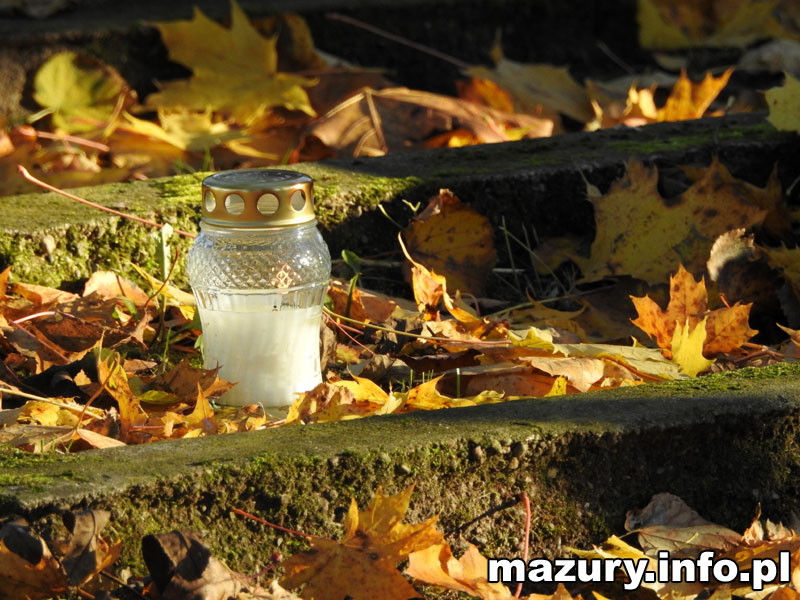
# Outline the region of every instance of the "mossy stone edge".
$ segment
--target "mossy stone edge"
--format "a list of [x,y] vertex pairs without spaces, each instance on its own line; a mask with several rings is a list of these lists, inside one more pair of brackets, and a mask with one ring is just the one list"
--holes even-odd
[[315,535],[338,536],[351,496],[363,506],[381,484],[390,493],[416,483],[409,519],[416,520],[440,514],[440,526],[457,545],[465,539],[479,544],[489,555],[518,556],[523,528],[521,508],[490,511],[520,492],[526,491],[533,502],[533,555],[553,556],[565,553],[564,545],[584,547],[622,530],[625,511],[643,506],[655,492],[676,493],[707,518],[739,530],[747,526],[759,502],[766,517],[785,520],[796,507],[800,485],[800,366],[784,364],[675,383],[641,386],[564,397],[515,401],[487,406],[357,420],[333,424],[289,427],[251,433],[172,441],[71,455],[33,455],[0,448],[0,518],[20,514],[46,528],[56,521],[53,510],[93,507],[112,510],[112,531],[126,542],[120,564],[142,569],[138,543],[143,535],[177,529],[199,530],[218,555],[243,572],[256,572],[276,550],[288,555],[304,542],[233,514],[232,508],[240,508],[277,523]]
[[[737,175],[762,184],[776,163],[785,189],[800,173],[796,134],[776,131],[759,113],[687,122],[658,124],[637,128],[570,134],[557,137],[454,149],[438,149],[376,158],[344,159],[294,165],[290,167],[314,177],[318,219],[334,257],[345,248],[366,255],[397,248],[397,227],[376,208],[380,204],[397,223],[407,223],[414,215],[403,201],[423,202],[444,187],[452,189],[462,200],[490,218],[496,236],[495,245],[502,254],[504,245],[499,228],[502,217],[517,234],[515,227],[534,227],[539,238],[572,234],[591,240],[594,224],[592,204],[587,201],[585,178],[602,187],[621,175],[629,158],[634,155],[656,164],[708,163],[714,153]],[[78,282],[99,269],[112,269],[131,275],[129,260],[157,274],[156,253],[158,238],[150,228],[76,203],[51,193],[36,193],[0,198],[4,214],[0,227],[0,268],[11,265],[15,280],[54,286]],[[153,180],[81,188],[73,192],[94,202],[191,232],[198,230],[200,182],[205,174],[198,173]],[[187,285],[181,260],[173,281]],[[183,237],[176,242],[184,257],[191,240]]]

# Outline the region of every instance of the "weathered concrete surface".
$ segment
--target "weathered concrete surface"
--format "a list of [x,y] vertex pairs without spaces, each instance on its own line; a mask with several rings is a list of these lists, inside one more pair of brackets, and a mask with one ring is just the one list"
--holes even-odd
[[533,556],[565,553],[563,546],[596,543],[612,532],[621,533],[625,510],[643,506],[655,492],[671,492],[679,495],[706,517],[740,530],[750,521],[758,503],[771,519],[785,519],[796,508],[800,490],[800,366],[782,365],[759,370],[751,369],[679,383],[619,389],[560,398],[533,399],[480,407],[448,410],[153,444],[64,456],[38,456],[0,449],[0,518],[19,514],[46,525],[54,508],[100,507],[112,510],[114,531],[127,541],[121,564],[137,564],[138,540],[145,534],[185,527],[201,531],[219,555],[247,573],[259,569],[276,548],[289,553],[301,542],[231,514],[235,506],[277,523],[314,534],[338,536],[351,495],[363,505],[381,484],[391,493],[416,482],[410,518],[419,519],[440,513],[442,527],[454,541],[458,532],[496,556],[518,555],[522,528],[520,508],[508,509],[477,518],[524,490],[533,501]]
[[[541,239],[551,235],[576,234],[591,242],[593,231],[592,205],[586,200],[584,176],[602,188],[624,172],[624,164],[634,155],[664,166],[709,162],[715,152],[736,176],[763,185],[776,163],[785,190],[800,174],[800,156],[796,134],[776,131],[761,115],[751,114],[678,123],[665,123],[640,128],[570,134],[559,137],[454,149],[431,150],[378,158],[344,159],[291,166],[316,178],[318,216],[334,256],[344,249],[367,254],[397,249],[395,226],[376,207],[380,202],[395,220],[404,224],[413,216],[402,200],[424,201],[443,187],[449,187],[463,200],[491,219],[497,237],[502,216],[511,228],[533,225]],[[3,210],[0,220],[0,267],[12,264],[14,276],[23,281],[55,285],[86,278],[99,267],[128,271],[126,258],[152,270],[154,263],[156,240],[145,227],[80,205],[49,193],[0,198]],[[99,186],[76,190],[79,195],[108,206],[194,231],[199,214],[199,186],[203,173],[148,181]],[[179,285],[186,282],[180,269],[175,276]],[[793,186],[794,199],[800,199],[800,186]],[[498,237],[495,247],[504,248],[503,238]]]

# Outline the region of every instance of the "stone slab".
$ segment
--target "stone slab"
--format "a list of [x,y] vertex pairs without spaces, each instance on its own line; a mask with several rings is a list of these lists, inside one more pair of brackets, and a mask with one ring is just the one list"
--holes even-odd
[[[397,249],[397,227],[376,208],[380,203],[398,223],[407,223],[413,215],[403,200],[422,203],[445,186],[490,219],[502,259],[504,244],[499,225],[503,217],[513,232],[515,227],[534,227],[539,238],[569,234],[592,240],[594,223],[592,206],[586,199],[585,177],[602,189],[624,172],[624,165],[633,155],[665,167],[692,163],[707,164],[716,153],[735,175],[762,186],[776,164],[785,190],[800,174],[800,156],[796,134],[776,131],[759,113],[676,123],[655,124],[635,129],[625,128],[490,145],[422,151],[376,158],[341,159],[290,166],[315,178],[318,216],[326,239],[335,257],[345,248],[363,255]],[[111,267],[129,273],[128,259],[154,272],[156,239],[146,227],[78,204],[48,192],[0,198],[3,210],[0,220],[0,268],[11,265],[18,280],[57,286],[88,277],[94,270]],[[81,188],[74,192],[97,203],[196,232],[201,173],[153,180]],[[794,186],[791,201],[800,201],[800,186]],[[183,270],[177,270],[176,282],[186,284]],[[190,242],[186,240],[180,246],[185,252]]]
[[138,541],[143,534],[186,528],[201,531],[218,555],[243,572],[256,572],[276,549],[286,554],[302,545],[300,541],[232,514],[238,507],[277,523],[312,534],[337,536],[351,496],[364,504],[381,484],[391,493],[416,482],[410,517],[416,520],[440,514],[440,526],[451,538],[478,542],[488,554],[517,556],[523,531],[521,509],[496,510],[525,490],[533,502],[532,555],[562,555],[565,545],[583,546],[622,531],[625,511],[645,505],[653,493],[676,493],[707,518],[740,530],[747,526],[758,504],[771,520],[786,519],[796,507],[800,489],[800,366],[784,365],[751,369],[682,382],[616,389],[566,397],[530,399],[485,406],[364,419],[324,425],[296,426],[243,434],[164,442],[70,455],[34,455],[0,449],[0,518],[21,514],[45,527],[54,521],[53,509],[110,508],[114,531],[127,541],[120,565],[139,566]]

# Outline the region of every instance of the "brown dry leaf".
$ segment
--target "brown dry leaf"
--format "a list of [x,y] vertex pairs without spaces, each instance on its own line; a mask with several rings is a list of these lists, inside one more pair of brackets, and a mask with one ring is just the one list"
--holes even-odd
[[742,536],[731,530],[714,524],[703,518],[679,497],[668,493],[653,495],[649,504],[642,509],[629,511],[626,515],[625,529],[629,531],[633,530],[638,532],[638,540],[646,554],[655,554],[659,550],[666,550],[672,553],[693,548],[695,556],[704,549],[712,549],[725,551],[740,543]]
[[503,127],[523,129],[524,137],[547,137],[553,133],[552,121],[520,114],[508,114],[470,102],[427,92],[402,88],[389,88],[381,90],[365,88],[332,109],[313,123],[308,134],[316,137],[329,147],[351,156],[381,156],[387,153],[408,151],[421,146],[434,134],[460,127],[468,130],[483,143],[509,142],[510,136],[503,132]]
[[[133,426],[146,420],[146,415],[140,405],[139,399],[135,397],[129,386],[127,375],[121,365],[122,359],[117,353],[109,352],[106,357],[97,359],[98,380],[103,383],[105,389],[118,404],[120,419],[120,439],[126,443],[131,441],[131,430]],[[104,351],[100,350],[101,357]]]
[[657,188],[658,174],[655,168],[650,169],[635,160],[631,160],[625,177],[613,183],[608,193],[599,199],[590,199],[595,207],[596,235],[592,245],[590,258],[574,257],[588,282],[610,275],[629,275],[652,284],[659,284],[682,263],[692,273],[702,273],[713,241],[721,234],[737,228],[748,228],[761,224],[767,213],[752,197],[756,187],[739,180],[733,180],[718,160],[714,161],[699,180],[694,183],[678,198],[668,201],[660,196]]
[[[766,183],[764,189],[734,177],[715,155],[710,166],[701,168],[681,167],[693,184],[703,184],[691,187],[684,194],[684,196],[691,191],[701,197],[727,196],[735,199],[737,204],[756,207],[766,212],[760,227],[762,231],[768,233],[778,239],[786,237],[791,238],[790,214],[786,205],[783,201],[783,194],[776,164]],[[729,231],[737,228],[729,227]]]
[[50,598],[66,591],[69,585],[67,575],[44,541],[31,533],[26,521],[18,520],[4,523],[0,528],[0,600],[17,600],[24,598],[31,600]]
[[23,297],[31,302],[38,308],[42,309],[80,298],[76,294],[44,286],[17,282],[11,282],[7,284],[8,286],[8,291]]
[[[351,296],[349,282],[333,279],[327,293],[334,305],[334,312],[340,315],[348,316],[358,321],[376,323],[385,323],[391,316],[397,306],[397,302],[385,295],[358,288],[354,288]],[[349,315],[347,311],[348,297],[350,297]]]
[[329,383],[325,382],[319,384],[313,389],[300,395],[294,402],[289,409],[286,419],[287,424],[322,422],[331,422],[366,416],[373,412],[369,402],[358,403],[354,393],[349,389]]
[[148,297],[139,287],[128,280],[111,271],[97,271],[91,275],[84,287],[83,298],[95,293],[102,299],[113,299],[121,296],[131,301],[137,307],[142,307],[147,303]]
[[[431,379],[413,388],[406,393],[402,412],[414,410],[434,410],[477,405],[496,402],[502,400],[503,393],[489,387],[478,389],[478,384],[470,386],[471,377],[453,374],[448,374]],[[442,386],[448,388],[449,395],[442,394],[438,388],[441,381]]]
[[310,538],[311,550],[294,555],[284,562],[285,575],[280,584],[287,588],[294,588],[304,584],[300,597],[310,600],[343,600],[348,596],[356,600],[408,600],[419,595],[397,570],[396,565],[412,553],[443,542],[443,535],[435,529],[436,516],[417,524],[401,523],[408,509],[413,486],[393,496],[384,496],[379,488],[374,498],[364,511],[359,511],[355,500],[351,500],[350,508],[345,520],[345,533],[341,542],[315,537]]
[[582,123],[588,122],[594,115],[586,90],[572,78],[567,68],[541,64],[523,64],[509,60],[503,56],[499,39],[491,51],[495,64],[492,68],[474,66],[466,70],[467,75],[481,79],[491,80],[508,93],[513,100],[516,112],[552,119],[560,113]]
[[553,357],[531,357],[524,360],[526,363],[555,377],[564,376],[573,387],[582,392],[588,391],[604,377],[606,368],[604,361],[596,358],[582,357],[569,357],[565,358]]
[[194,404],[197,393],[197,386],[199,385],[205,397],[211,397],[220,396],[231,389],[235,384],[226,381],[218,377],[219,368],[207,370],[191,366],[187,358],[167,372],[155,378],[150,385],[155,389],[161,389],[174,393],[184,401]]
[[496,83],[489,79],[484,79],[473,77],[466,81],[460,80],[456,82],[457,91],[460,98],[476,103],[485,105],[500,111],[510,113],[514,112],[513,100],[510,95]]
[[100,536],[100,532],[107,524],[110,517],[110,512],[99,510],[87,510],[79,513],[65,512],[62,516],[65,525],[70,534],[69,538],[62,540],[55,540],[52,544],[53,550],[60,558],[61,564],[67,575],[69,584],[73,586],[80,586],[116,561],[122,551],[122,541],[113,542],[109,539]]
[[145,536],[142,540],[142,555],[159,593],[160,600],[228,600],[238,594],[242,588],[242,577],[232,571],[217,559],[194,533],[174,531],[175,532]]
[[409,557],[409,564],[405,571],[406,574],[422,582],[439,587],[463,592],[484,600],[512,600],[514,597],[506,586],[500,582],[490,583],[487,578],[488,570],[488,561],[473,544],[469,544],[467,551],[456,561],[449,544],[441,543],[413,553]]
[[703,345],[703,356],[714,356],[718,353],[729,353],[737,349],[758,332],[749,328],[748,321],[751,305],[747,304],[707,311],[708,301],[704,279],[697,281],[680,265],[678,272],[670,278],[670,301],[666,310],[662,310],[649,296],[631,298],[639,316],[632,322],[655,340],[659,347],[668,355],[671,351],[676,324],[688,327],[691,332],[706,317],[706,329],[707,336]]
[[480,295],[484,292],[487,278],[496,262],[492,231],[487,218],[462,203],[450,190],[442,189],[437,196],[433,197],[425,209],[416,216],[404,233],[406,248],[413,259],[446,278],[450,289]]

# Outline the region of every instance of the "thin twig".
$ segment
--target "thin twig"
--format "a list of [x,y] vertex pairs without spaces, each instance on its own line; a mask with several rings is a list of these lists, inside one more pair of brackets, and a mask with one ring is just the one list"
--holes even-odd
[[382,327],[374,324],[346,317],[338,314],[324,307],[323,310],[332,317],[363,326],[371,328],[376,330],[428,341],[436,341],[445,342],[453,344],[476,345],[497,346],[512,346],[513,342],[500,340],[496,341],[475,339],[476,340],[460,340],[448,338],[422,335],[404,332],[394,329]]
[[[70,410],[85,412],[85,407],[78,404],[72,405],[54,400],[49,398],[3,387],[0,387],[0,392],[10,395],[32,400],[46,403]],[[88,414],[96,418],[100,418],[103,416],[90,413]],[[92,409],[96,411],[100,409]]]
[[56,314],[56,311],[46,311],[37,313],[25,316],[10,322],[10,324],[17,325],[29,320],[44,316],[51,316]]
[[62,134],[57,134],[36,130],[36,136],[41,138],[59,141],[69,142],[99,150],[103,152],[110,152],[110,147],[105,144],[70,135]]
[[[524,556],[523,560],[527,565],[529,552],[529,543],[531,520],[531,509],[530,500],[526,492],[523,491],[520,495],[526,511],[526,517],[524,539],[524,548],[523,552]],[[520,582],[517,587],[514,596],[519,599],[522,589],[522,582]]]
[[[38,179],[29,173],[27,169],[21,165],[17,165],[17,170],[25,179],[34,184],[47,190],[58,194],[90,207],[153,227],[160,229],[163,227],[161,224],[126,213],[121,212],[87,200],[75,195],[50,185]],[[177,229],[173,229],[174,232],[180,235],[194,239],[197,235]]]
[[331,20],[335,20],[343,22],[365,30],[377,35],[430,55],[445,61],[465,71],[473,66],[452,56],[426,46],[414,42],[385,30],[342,14],[336,13],[329,13],[325,16]]
[[125,587],[127,591],[144,600],[149,600],[148,597],[143,595],[134,588],[119,578],[105,570],[101,570],[99,574],[120,585]]
[[270,522],[237,508],[232,508],[232,512],[241,516],[251,519],[275,529],[294,535],[308,539],[312,539],[316,537],[305,533],[287,528]]

